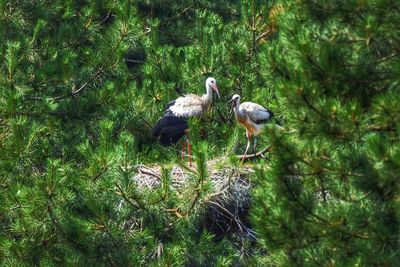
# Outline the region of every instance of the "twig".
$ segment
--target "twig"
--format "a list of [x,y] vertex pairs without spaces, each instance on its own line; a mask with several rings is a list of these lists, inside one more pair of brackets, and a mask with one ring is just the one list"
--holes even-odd
[[[141,207],[140,203],[133,203],[128,197],[120,186],[116,181],[115,184],[118,190],[118,193],[117,194],[123,197],[124,200],[126,201],[132,206],[136,208],[140,209]],[[137,202],[136,199],[135,202]]]
[[250,159],[258,157],[262,157],[264,154],[272,149],[272,146],[268,146],[270,147],[267,147],[260,151],[254,154],[255,153],[251,154],[245,156],[246,155],[237,155],[237,158],[242,159],[244,157],[244,159]]
[[256,42],[257,42],[263,38],[269,35],[271,35],[269,34],[273,31],[269,29],[268,30],[262,33],[256,38]]
[[177,162],[178,165],[182,168],[192,173],[193,174],[197,175],[197,173],[195,167],[191,168],[187,166],[180,162]]
[[8,210],[4,210],[6,211],[0,213],[0,216],[2,216],[7,213],[15,210],[28,207],[29,206],[17,206],[10,208]]
[[140,173],[149,175],[155,177],[161,181],[161,176],[150,169],[144,166],[144,165],[140,165],[136,167],[137,169]]
[[183,9],[184,10],[177,14],[178,18],[179,17],[186,12],[192,8],[192,6],[188,6],[190,7],[185,7],[187,8]]
[[232,218],[232,219],[237,225],[240,231],[240,232],[244,232],[243,229],[243,227],[247,229],[247,227],[239,220],[228,210],[218,203],[213,201],[207,200],[208,201],[204,201],[204,203],[208,203],[217,206],[219,208]]
[[137,63],[142,64],[146,62],[142,60],[125,59],[125,60],[126,62]]
[[103,174],[108,170],[108,164],[106,164],[106,165],[102,167],[100,171],[94,176],[91,178],[94,182],[95,181]]
[[[88,81],[87,81],[76,90],[73,89],[71,92],[71,93],[73,96],[81,91],[92,81],[103,71],[103,69],[101,66],[89,79]],[[55,98],[52,99],[57,100],[56,96]],[[60,99],[59,97],[58,99]]]
[[225,193],[230,187],[230,185],[227,186],[222,190],[218,192],[211,194],[205,198],[206,199],[202,202],[210,201],[209,200],[214,198]]
[[224,189],[221,190],[215,193],[209,195],[203,200],[204,201],[202,202],[207,201],[216,197],[220,195],[222,195],[231,188],[231,180],[233,176],[234,172],[234,170],[233,169],[230,175],[229,175],[227,183]]
[[179,218],[183,218],[187,215],[186,214],[182,214],[179,212],[179,208],[174,208],[170,209],[164,209],[168,212],[172,212],[170,213],[176,214],[174,215]]
[[189,215],[192,211],[196,205],[196,204],[198,201],[200,197],[201,192],[200,191],[199,189],[194,190],[196,191],[196,194],[190,206],[188,211],[186,212],[185,216],[189,216]]

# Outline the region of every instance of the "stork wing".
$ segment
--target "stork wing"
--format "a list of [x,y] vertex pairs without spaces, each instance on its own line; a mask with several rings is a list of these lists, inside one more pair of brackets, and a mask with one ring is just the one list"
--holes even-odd
[[258,124],[265,123],[272,118],[274,114],[270,111],[262,106],[258,104],[250,102],[245,102],[240,105],[240,109],[244,110],[248,116],[254,123]]
[[173,100],[168,103],[167,104],[164,108],[164,111],[168,111],[169,109],[169,107],[173,106],[175,104],[176,100]]
[[202,102],[203,104],[201,97],[193,94],[189,94],[179,98],[175,100],[174,104],[169,106],[169,110],[176,116],[184,118],[187,118],[197,116],[201,116],[203,113],[203,109]]

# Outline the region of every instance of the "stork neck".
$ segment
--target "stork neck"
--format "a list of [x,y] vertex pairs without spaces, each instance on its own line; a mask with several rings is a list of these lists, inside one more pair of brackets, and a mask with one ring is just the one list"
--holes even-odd
[[234,108],[233,109],[236,117],[239,118],[240,118],[244,117],[244,113],[243,115],[239,108],[240,104],[240,100],[238,100]]
[[241,103],[240,97],[237,101],[236,99],[236,104],[234,108],[236,112],[240,112],[239,109],[239,107]]
[[206,93],[207,94],[203,95],[203,99],[204,101],[207,106],[211,104],[212,100],[212,90],[211,86],[206,83]]

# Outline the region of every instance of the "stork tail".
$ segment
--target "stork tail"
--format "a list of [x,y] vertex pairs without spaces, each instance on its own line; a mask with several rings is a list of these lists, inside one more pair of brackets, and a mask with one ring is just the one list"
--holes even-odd
[[185,119],[175,116],[171,112],[166,112],[163,117],[159,119],[154,127],[153,126],[152,132],[153,136],[158,139],[161,144],[165,146],[169,146],[179,141],[180,138],[184,136],[185,131],[188,127]]

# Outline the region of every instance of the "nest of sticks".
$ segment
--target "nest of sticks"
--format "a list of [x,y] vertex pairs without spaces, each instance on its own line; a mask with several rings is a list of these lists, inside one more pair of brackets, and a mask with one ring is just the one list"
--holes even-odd
[[[254,170],[247,167],[236,168],[228,167],[217,167],[219,161],[217,160],[207,162],[208,180],[213,185],[210,193],[198,201],[197,205],[201,207],[200,227],[202,227],[215,235],[216,239],[221,239],[227,236],[231,236],[255,240],[255,234],[251,227],[248,218],[248,213],[251,203],[250,194],[250,190],[252,186],[250,177]],[[137,173],[133,178],[140,190],[153,190],[162,186],[162,182],[161,167],[157,165],[152,166],[136,165]],[[195,170],[182,166],[174,165],[170,172],[172,190],[176,190],[177,194],[184,192],[191,185],[190,181],[193,177]]]

